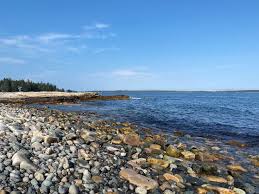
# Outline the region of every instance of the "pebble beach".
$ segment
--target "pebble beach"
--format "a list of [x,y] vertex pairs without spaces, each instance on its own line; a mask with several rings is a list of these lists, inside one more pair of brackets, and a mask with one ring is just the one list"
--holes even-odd
[[155,133],[147,129],[141,129],[130,123],[105,120],[100,119],[96,113],[65,112],[43,108],[37,108],[24,105],[0,104],[0,194],[9,193],[13,194],[26,193],[31,194],[36,193],[71,194],[88,193],[93,194],[97,193],[104,194],[136,193],[140,194],[153,193],[176,194],[180,193],[187,194],[232,194],[259,193],[259,157],[258,149],[251,153],[247,153],[245,145],[235,141],[226,143],[210,139],[193,137],[179,131],[169,134]]

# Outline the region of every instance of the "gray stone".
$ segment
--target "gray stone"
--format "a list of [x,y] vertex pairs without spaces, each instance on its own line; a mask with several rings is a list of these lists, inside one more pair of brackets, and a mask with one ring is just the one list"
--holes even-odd
[[39,151],[43,149],[43,148],[42,144],[38,142],[33,142],[35,143],[32,143],[31,147],[37,151]]
[[147,190],[144,188],[140,187],[136,187],[135,192],[138,194],[147,194]]
[[60,185],[58,188],[58,192],[59,194],[63,194],[67,193],[68,189],[68,188],[65,187]]
[[24,150],[21,150],[19,151],[15,154],[13,155],[12,160],[12,165],[15,166],[20,165],[20,168],[23,169],[30,171],[35,171],[37,168],[37,166],[35,165],[27,158],[29,154],[28,153],[28,152]]
[[91,174],[87,169],[83,171],[83,175],[82,179],[85,183],[89,183],[89,182],[91,179]]
[[77,186],[73,185],[72,184],[69,188],[69,194],[79,194],[79,190],[78,190]]

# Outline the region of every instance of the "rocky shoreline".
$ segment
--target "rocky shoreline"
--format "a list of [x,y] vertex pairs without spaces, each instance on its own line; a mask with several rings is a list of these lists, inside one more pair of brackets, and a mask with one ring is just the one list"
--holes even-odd
[[78,103],[83,101],[98,100],[128,100],[130,96],[121,95],[107,96],[103,96],[96,92],[0,92],[0,103],[23,104],[59,104],[74,103]]
[[83,193],[102,193],[106,194],[133,193],[143,194],[148,193],[154,193],[175,194],[179,193],[188,194],[211,194],[215,193],[228,194],[259,193],[259,151],[254,155],[248,155],[242,146],[231,147],[220,142],[214,142],[210,140],[201,138],[199,139],[177,132],[173,134],[155,134],[149,130],[140,130],[132,124],[101,120],[95,113],[77,113],[27,107],[23,105],[5,104],[0,104],[0,194],[10,193],[14,194],[25,193],[31,194],[36,193],[74,194]]

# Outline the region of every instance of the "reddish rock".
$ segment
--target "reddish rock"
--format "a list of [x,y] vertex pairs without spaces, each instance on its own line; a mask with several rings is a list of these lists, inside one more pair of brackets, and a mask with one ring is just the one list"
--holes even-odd
[[130,133],[126,135],[125,136],[123,140],[124,143],[128,145],[134,146],[138,146],[141,145],[140,136],[134,133]]
[[242,148],[246,147],[246,144],[243,143],[235,140],[231,140],[227,142],[227,144],[237,147]]
[[173,181],[177,183],[179,183],[183,182],[183,180],[181,176],[179,175],[174,175],[170,173],[166,173],[162,176],[166,179],[165,180],[169,181]]
[[200,153],[198,153],[195,155],[195,159],[199,160],[203,162],[211,162],[220,160],[214,155],[209,153],[198,152]]
[[228,183],[228,180],[224,178],[215,176],[203,176],[203,178],[207,180],[207,181],[221,183]]
[[202,185],[202,187],[200,187],[197,189],[197,193],[200,194],[207,194],[209,192],[214,192],[218,194],[236,194],[233,190],[221,187],[209,185]]

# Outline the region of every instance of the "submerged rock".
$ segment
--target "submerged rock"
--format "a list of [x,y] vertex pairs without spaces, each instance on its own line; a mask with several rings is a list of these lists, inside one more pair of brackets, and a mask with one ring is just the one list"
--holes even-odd
[[194,160],[195,158],[195,154],[189,151],[184,151],[180,153],[182,154],[182,155],[185,159],[190,160]]
[[209,185],[202,185],[202,187],[198,188],[197,192],[199,193],[197,194],[206,194],[210,192],[215,192],[219,194],[236,194],[233,190],[221,187]]
[[174,157],[180,157],[181,153],[179,150],[172,145],[169,145],[166,150],[166,154],[169,156]]
[[152,165],[157,165],[163,168],[167,168],[168,167],[170,163],[168,161],[160,159],[153,158],[149,158],[148,157],[147,162]]
[[248,171],[240,165],[234,164],[232,165],[228,165],[227,168],[232,171],[234,171],[243,172],[243,173]]
[[123,137],[123,142],[128,145],[135,146],[139,146],[141,143],[139,135],[138,135],[134,133],[129,133],[131,134],[126,134],[124,138]]

